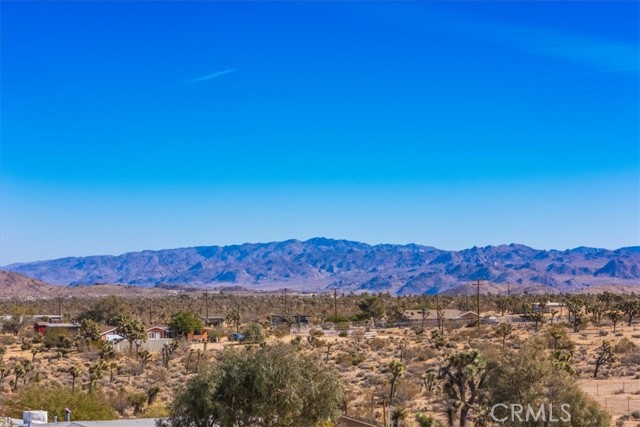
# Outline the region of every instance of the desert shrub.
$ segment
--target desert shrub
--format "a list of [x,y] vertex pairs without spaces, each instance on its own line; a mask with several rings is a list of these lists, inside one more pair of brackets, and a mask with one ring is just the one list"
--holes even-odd
[[639,351],[635,351],[633,352],[628,352],[622,355],[620,358],[621,363],[627,366],[640,366],[640,353]]
[[278,326],[273,329],[273,335],[277,338],[282,338],[289,335],[290,331],[288,326],[283,324]]
[[383,349],[387,347],[388,341],[384,339],[380,338],[373,338],[368,342],[370,349],[374,351],[378,351]]
[[623,354],[634,351],[638,349],[638,346],[627,338],[622,338],[619,342],[615,344],[614,348],[614,352],[619,354]]
[[264,331],[261,325],[252,321],[243,331],[243,335],[245,336],[247,342],[252,343],[261,343],[265,341],[265,336]]
[[309,333],[310,336],[316,337],[320,337],[325,335],[323,331],[318,329],[311,329]]
[[410,402],[416,398],[420,394],[421,390],[420,386],[411,381],[400,381],[396,388],[395,397],[398,401],[402,404]]
[[170,413],[168,408],[164,405],[159,403],[155,403],[150,406],[145,410],[144,414],[145,418],[164,418],[168,417]]
[[347,331],[340,331],[338,336],[341,337],[345,338],[349,336],[348,335]]
[[76,391],[72,394],[70,388],[60,387],[52,387],[45,389],[40,386],[31,386],[20,389],[18,393],[6,399],[4,407],[8,415],[18,418],[22,418],[22,413],[25,408],[37,408],[43,410],[48,411],[50,417],[56,416],[60,419],[64,419],[64,408],[73,408],[73,415],[74,419],[91,420],[106,420],[114,418],[114,410],[105,398],[99,393],[95,391],[91,394]]

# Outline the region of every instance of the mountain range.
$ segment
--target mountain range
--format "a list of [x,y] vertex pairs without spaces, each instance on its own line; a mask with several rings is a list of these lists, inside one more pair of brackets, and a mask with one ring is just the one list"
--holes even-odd
[[640,287],[640,247],[630,247],[613,250],[583,247],[567,250],[541,250],[518,244],[478,247],[457,251],[450,251],[413,244],[402,245],[392,244],[371,245],[354,241],[314,238],[306,241],[293,240],[265,243],[248,243],[239,245],[194,247],[153,251],[149,250],[118,255],[78,257],[7,265],[3,269],[51,284],[76,286],[83,284],[123,284],[147,287],[161,287],[182,285],[216,287],[234,285],[263,290],[286,288],[312,291],[327,290],[336,287],[344,291],[386,291],[396,294],[418,294],[450,291],[467,287],[471,281],[484,280],[488,286],[484,289],[500,291],[508,287],[514,290],[579,291],[605,285]]

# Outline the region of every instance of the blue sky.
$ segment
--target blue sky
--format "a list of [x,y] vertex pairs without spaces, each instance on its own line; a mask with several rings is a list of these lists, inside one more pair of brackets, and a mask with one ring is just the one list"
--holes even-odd
[[323,236],[375,243],[420,243],[447,249],[516,242],[540,248],[568,248],[582,245],[612,248],[640,244],[639,25],[638,2],[181,2],[8,2],[2,2],[0,210],[0,263],[198,245],[225,244]]

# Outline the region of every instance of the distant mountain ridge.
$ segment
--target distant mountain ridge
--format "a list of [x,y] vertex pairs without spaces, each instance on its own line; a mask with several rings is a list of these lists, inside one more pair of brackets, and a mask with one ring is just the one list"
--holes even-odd
[[542,287],[560,291],[574,291],[598,285],[640,285],[640,246],[612,250],[584,247],[567,250],[539,250],[518,244],[478,247],[457,251],[447,251],[428,246],[387,244],[371,245],[354,241],[314,238],[306,241],[293,240],[265,243],[249,243],[238,245],[196,247],[127,253],[117,256],[89,256],[7,265],[4,270],[16,272],[51,284],[70,285],[101,283],[118,283],[145,286],[175,284],[217,286],[233,284],[250,288],[289,287],[307,290],[319,290],[338,287],[346,291],[387,291],[398,294],[417,294],[447,291],[466,284],[473,280],[486,280],[495,285],[510,285],[515,288],[529,286]]

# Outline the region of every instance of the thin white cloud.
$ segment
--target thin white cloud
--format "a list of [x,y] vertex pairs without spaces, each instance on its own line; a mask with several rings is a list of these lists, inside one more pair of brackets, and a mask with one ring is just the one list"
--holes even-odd
[[227,69],[210,74],[200,77],[184,81],[183,84],[191,84],[205,81],[225,75],[234,72],[238,70],[236,69]]
[[637,44],[623,41],[588,35],[570,33],[556,29],[509,25],[494,23],[486,23],[475,27],[484,38],[493,42],[505,45],[522,52],[559,61],[572,63],[590,68],[592,73],[609,72],[633,73],[639,71],[640,57],[640,51]]

